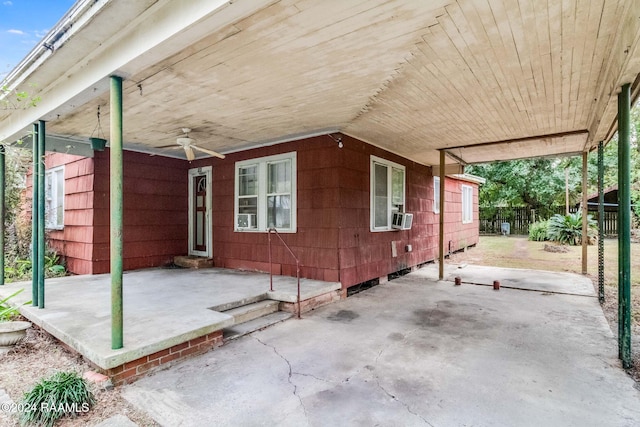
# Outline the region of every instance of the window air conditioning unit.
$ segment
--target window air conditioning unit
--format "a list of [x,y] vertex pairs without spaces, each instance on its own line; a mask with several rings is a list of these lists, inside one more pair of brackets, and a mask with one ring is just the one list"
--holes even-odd
[[256,214],[240,213],[237,218],[237,223],[238,229],[249,229],[256,228]]
[[407,230],[411,229],[413,220],[413,213],[395,212],[392,218],[392,228],[400,230]]

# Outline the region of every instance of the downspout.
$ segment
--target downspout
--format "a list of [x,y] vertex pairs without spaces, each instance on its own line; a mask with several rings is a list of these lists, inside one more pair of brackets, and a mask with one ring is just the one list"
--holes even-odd
[[110,76],[110,133],[111,137],[110,148],[110,264],[111,286],[111,308],[112,350],[123,348],[123,116],[122,93],[122,78],[117,76]]
[[38,182],[38,210],[37,214],[38,218],[38,244],[37,248],[38,254],[37,274],[38,288],[38,307],[41,309],[45,308],[44,273],[45,255],[45,167],[44,162],[45,148],[46,128],[45,121],[40,119],[38,129],[39,129],[37,142],[38,148],[38,168],[39,170],[37,178]]
[[618,322],[619,356],[625,369],[631,368],[631,310],[630,243],[631,212],[630,193],[630,84],[624,84],[618,96],[618,186],[618,204],[619,208],[618,221],[618,249],[619,253],[618,262],[619,277],[618,278],[619,310]]
[[32,209],[31,215],[32,219],[32,240],[31,244],[32,278],[32,306],[36,307],[38,306],[39,294],[37,272],[37,266],[39,265],[38,256],[38,227],[39,195],[38,186],[39,162],[38,143],[37,143],[39,131],[37,122],[33,124],[32,149],[33,158],[32,161]]

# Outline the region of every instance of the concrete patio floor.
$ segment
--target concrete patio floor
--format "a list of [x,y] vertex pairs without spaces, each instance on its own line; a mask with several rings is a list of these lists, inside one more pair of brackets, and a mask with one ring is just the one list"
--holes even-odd
[[[111,350],[111,314],[110,275],[71,276],[46,280],[45,309],[28,306],[20,307],[23,315],[103,369],[108,369],[221,329],[233,324],[232,316],[208,308],[265,295],[274,300],[295,302],[297,294],[296,277],[274,276],[274,292],[269,292],[269,274],[215,268],[201,269],[154,269],[125,272],[123,279],[124,349]],[[301,300],[311,298],[340,288],[341,284],[301,279]],[[0,299],[11,294],[19,288],[26,289],[12,301],[22,303],[31,299],[31,282],[18,282],[0,287]]]
[[327,426],[605,426],[640,426],[640,394],[617,360],[617,345],[596,298],[572,293],[593,288],[588,278],[576,275],[559,275],[561,280],[539,281],[547,273],[508,269],[477,270],[487,278],[518,280],[518,287],[536,289],[532,291],[465,284],[456,287],[450,282],[433,280],[433,265],[308,313],[301,321],[287,321],[231,342],[221,347],[123,387],[123,396],[165,426]]

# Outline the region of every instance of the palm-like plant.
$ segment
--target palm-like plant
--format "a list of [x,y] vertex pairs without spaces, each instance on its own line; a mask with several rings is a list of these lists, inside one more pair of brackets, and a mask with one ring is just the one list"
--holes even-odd
[[[563,215],[557,214],[551,217],[548,222],[548,228],[547,235],[549,240],[558,242],[562,244],[575,245],[581,244],[582,236],[582,214],[580,210],[578,212],[567,215]],[[588,237],[595,237],[597,230],[597,222],[588,214],[587,221]]]

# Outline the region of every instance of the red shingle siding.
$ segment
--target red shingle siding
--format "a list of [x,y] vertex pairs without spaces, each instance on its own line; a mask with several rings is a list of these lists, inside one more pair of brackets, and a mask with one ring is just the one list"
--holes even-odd
[[[91,266],[93,234],[92,214],[93,202],[93,180],[94,164],[93,159],[61,153],[49,153],[45,158],[45,168],[49,169],[64,165],[65,189],[64,204],[65,208],[64,217],[64,228],[60,230],[47,230],[48,244],[57,251],[66,261],[68,270],[78,274],[90,274],[94,272]],[[32,203],[32,180],[28,178],[27,198],[26,202],[30,207]]]
[[[124,215],[123,219],[124,227],[123,234],[124,248],[123,261],[125,270],[162,266],[171,262],[174,256],[186,254],[188,243],[188,189],[187,172],[189,164],[181,160],[126,151],[123,160]],[[109,272],[109,153],[106,149],[104,152],[96,152],[94,231],[94,273]]]
[[[188,213],[187,173],[188,162],[133,152],[124,152],[124,268],[128,270],[163,265],[172,261],[173,256],[187,253]],[[49,153],[46,158],[46,169],[65,165],[65,209],[63,230],[50,230],[48,234],[49,244],[65,258],[68,270],[76,274],[96,274],[108,272],[110,268],[109,257],[109,152],[96,152],[94,158],[86,158],[58,153]],[[31,205],[31,179],[28,179],[27,204]]]
[[[344,288],[436,259],[438,252],[438,215],[433,212],[434,193],[431,167],[418,164],[353,138],[342,136],[344,146],[341,150],[333,139],[327,135],[230,154],[224,160],[212,158],[191,162],[132,152],[124,152],[124,268],[128,270],[162,265],[171,261],[174,256],[188,253],[188,169],[213,165],[212,208],[214,262],[216,266],[269,271],[268,236],[264,233],[234,232],[234,214],[235,162],[290,152],[297,152],[297,232],[281,234],[300,260],[302,277],[331,281],[341,281]],[[49,233],[53,244],[66,258],[71,272],[78,273],[103,273],[109,271],[109,155],[107,150],[90,159],[53,153],[46,159],[49,167],[66,164],[65,229]],[[406,211],[415,214],[411,230],[370,232],[370,172],[372,155],[403,165],[406,169]],[[445,250],[456,250],[478,243],[478,185],[447,178],[445,184]],[[276,238],[272,253],[274,273],[295,276],[295,262]],[[462,184],[473,187],[474,219],[470,224],[462,224]],[[391,256],[394,244],[398,256]],[[407,244],[412,246],[411,253],[406,250]]]
[[[213,199],[212,203],[214,264],[221,267],[268,271],[268,237],[266,233],[234,232],[234,196],[235,162],[295,151],[297,155],[297,233],[281,233],[283,238],[301,261],[301,276],[318,280],[335,279],[338,275],[338,257],[337,253],[338,237],[339,200],[340,196],[336,172],[340,159],[336,154],[336,143],[327,136],[229,154],[225,160],[209,159],[193,162],[192,167],[213,165]],[[274,272],[295,276],[295,262],[276,237],[273,243],[272,259],[274,264]]]
[[[343,136],[344,147],[339,149],[336,142],[328,135],[231,154],[225,160],[209,159],[193,162],[193,167],[213,165],[213,217],[214,261],[216,266],[269,271],[267,233],[234,232],[234,186],[235,162],[295,151],[297,155],[297,233],[281,235],[300,259],[302,277],[322,280],[341,281],[345,287],[380,277],[436,258],[438,251],[438,216],[433,213],[433,180],[431,168],[413,162],[360,141]],[[411,231],[370,232],[370,168],[371,154],[406,166],[406,211],[414,214],[414,222]],[[446,179],[447,216],[445,246],[452,240],[452,251],[477,243],[478,223],[475,217],[473,224],[461,224],[461,185],[457,180]],[[295,263],[279,242],[273,241],[273,272],[295,276]],[[396,246],[398,257],[391,257],[392,241]],[[477,204],[477,184],[468,184],[474,187],[474,197]],[[406,244],[412,244],[412,253],[405,250]]]
[[[445,252],[449,250],[449,242],[451,242],[451,251],[455,251],[478,243],[479,235],[478,196],[478,184],[459,180],[447,179],[446,188],[447,194],[445,208]],[[462,185],[473,187],[473,222],[465,224],[462,224]],[[437,247],[435,254],[437,258]],[[437,228],[436,230],[436,240],[437,238]]]
[[[338,171],[340,176],[342,211],[339,233],[340,251],[340,280],[345,288],[365,281],[385,276],[391,273],[437,258],[438,254],[438,215],[433,212],[434,193],[432,171],[430,167],[421,165],[365,143],[343,136],[344,146],[343,168]],[[414,215],[413,224],[411,230],[370,232],[370,170],[371,154],[378,157],[406,166],[405,185],[406,211]],[[447,179],[445,186],[445,200],[450,201],[446,206],[445,225],[445,246],[452,239],[452,251],[478,242],[478,222],[463,225],[461,217],[461,184],[458,180]],[[477,205],[477,185],[469,183],[474,188],[474,195]],[[395,243],[397,257],[392,257],[392,247]],[[407,244],[412,246],[412,252],[405,251]]]

